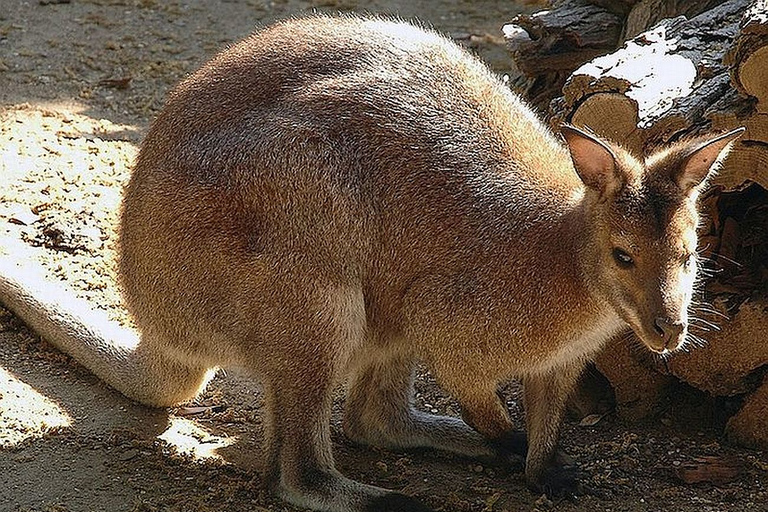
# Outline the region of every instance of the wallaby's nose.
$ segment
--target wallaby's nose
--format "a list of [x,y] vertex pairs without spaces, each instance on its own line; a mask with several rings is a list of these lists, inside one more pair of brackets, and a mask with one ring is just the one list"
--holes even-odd
[[[672,349],[676,347],[678,339],[685,328],[685,323],[674,321],[661,317],[657,317],[655,320],[655,328],[657,332],[663,339],[665,348],[669,348]],[[672,347],[669,346],[672,341]]]

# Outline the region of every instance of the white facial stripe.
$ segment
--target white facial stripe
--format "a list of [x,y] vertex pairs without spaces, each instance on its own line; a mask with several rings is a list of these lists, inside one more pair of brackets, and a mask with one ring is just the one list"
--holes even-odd
[[698,238],[696,230],[693,228],[688,228],[682,236],[685,248],[692,248],[690,252],[694,252],[697,246]]

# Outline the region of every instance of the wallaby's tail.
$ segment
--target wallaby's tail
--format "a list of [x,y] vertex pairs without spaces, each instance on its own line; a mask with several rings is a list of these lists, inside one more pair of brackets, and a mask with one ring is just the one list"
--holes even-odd
[[130,398],[151,406],[169,406],[194,397],[204,386],[212,374],[207,368],[191,368],[152,349],[150,344],[141,342],[137,332],[109,319],[105,312],[91,308],[87,302],[76,297],[62,285],[46,279],[40,268],[25,261],[24,257],[13,257],[0,252],[0,302],[25,322],[30,328],[59,349],[70,355],[108,384]]

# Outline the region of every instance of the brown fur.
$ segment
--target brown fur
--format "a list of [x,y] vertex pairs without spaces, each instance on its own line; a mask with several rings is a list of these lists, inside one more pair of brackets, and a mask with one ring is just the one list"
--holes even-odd
[[[446,39],[406,24],[375,19],[314,17],[275,24],[224,51],[175,88],[146,138],[126,193],[120,231],[120,272],[126,302],[141,331],[142,383],[109,380],[123,392],[148,404],[163,406],[194,396],[211,368],[238,366],[248,370],[265,386],[268,472],[277,493],[293,503],[326,511],[427,510],[412,499],[345,479],[334,468],[329,437],[330,395],[336,383],[349,382],[344,427],[354,441],[393,448],[428,446],[474,456],[525,454],[526,440],[516,433],[496,392],[499,384],[514,377],[524,379],[528,439],[526,475],[531,487],[555,493],[573,491],[576,473],[556,447],[564,405],[588,358],[627,323],[650,348],[663,353],[683,343],[695,267],[696,194],[701,183],[734,135],[685,143],[639,161],[619,147],[572,128],[565,128],[566,148],[485,66]],[[426,363],[440,384],[461,402],[464,420],[427,415],[411,408],[412,372],[417,361]],[[622,268],[614,258],[618,247],[633,258],[632,268]]]

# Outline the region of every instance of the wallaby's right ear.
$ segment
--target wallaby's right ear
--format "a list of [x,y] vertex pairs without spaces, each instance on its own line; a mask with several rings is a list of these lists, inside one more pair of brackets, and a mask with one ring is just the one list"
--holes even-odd
[[672,176],[674,180],[683,191],[688,192],[702,184],[718,165],[727,155],[732,143],[745,131],[745,127],[741,127],[717,136],[693,147],[683,163]]
[[575,168],[583,183],[600,194],[601,199],[605,199],[610,193],[620,187],[621,183],[617,168],[616,157],[612,150],[603,142],[586,132],[569,125],[561,126],[561,132],[566,142]]

